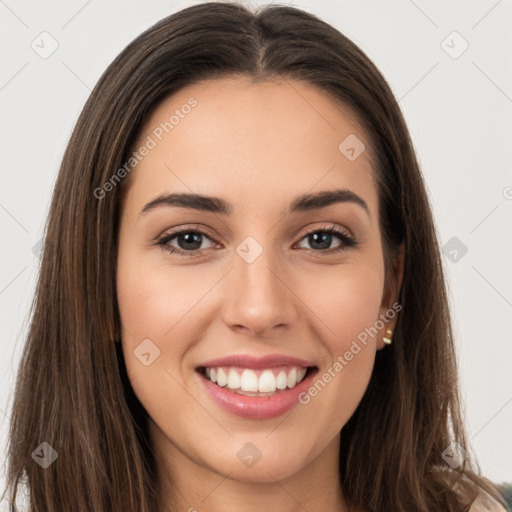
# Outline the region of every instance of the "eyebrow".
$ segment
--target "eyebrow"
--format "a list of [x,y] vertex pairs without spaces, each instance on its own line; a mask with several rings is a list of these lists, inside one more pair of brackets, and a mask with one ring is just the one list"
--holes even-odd
[[[163,194],[146,204],[141,211],[142,215],[158,207],[163,206],[180,207],[220,214],[229,215],[233,213],[233,205],[221,198],[190,193],[173,193],[169,194]],[[287,211],[281,212],[284,214],[289,214],[319,209],[324,208],[337,203],[352,203],[358,205],[364,209],[370,217],[370,212],[367,203],[357,194],[347,189],[334,189],[336,190],[323,191],[305,194],[294,199],[289,206]]]

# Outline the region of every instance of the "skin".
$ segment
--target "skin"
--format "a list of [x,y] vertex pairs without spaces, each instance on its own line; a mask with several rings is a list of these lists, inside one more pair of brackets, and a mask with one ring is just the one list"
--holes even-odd
[[[318,394],[307,405],[296,405],[289,414],[266,420],[241,419],[218,407],[204,390],[194,368],[207,360],[237,353],[260,355],[279,353],[313,361],[323,373],[349,349],[360,333],[375,323],[397,299],[402,278],[403,254],[394,260],[397,282],[386,278],[379,221],[378,196],[370,162],[370,142],[344,109],[315,87],[295,80],[255,83],[236,77],[193,84],[168,97],[153,113],[140,135],[138,148],[155,129],[193,96],[199,103],[134,169],[126,182],[121,212],[117,280],[124,358],[133,389],[150,416],[150,435],[157,459],[162,510],[254,511],[348,511],[338,480],[339,431],[352,415],[369,384],[376,351],[384,347],[381,337],[395,325],[397,316],[388,322]],[[220,197],[234,205],[230,215],[162,205],[141,214],[145,205],[165,192],[195,193]],[[347,188],[367,202],[369,212],[354,202],[337,203],[324,208],[290,214],[283,213],[294,198],[304,193]],[[175,227],[200,228],[209,233],[192,257],[166,251],[154,242]],[[332,224],[355,237],[360,244],[348,248],[335,234],[327,248],[317,248],[305,232],[306,228],[328,229]],[[351,133],[366,143],[366,150],[354,161],[349,161],[337,147]],[[149,339],[160,349],[160,356],[145,367],[133,353],[144,339]],[[248,235],[257,240],[264,252],[249,264],[235,250]],[[263,454],[253,467],[242,465],[236,454],[249,441]],[[167,244],[186,251],[182,237],[176,237]]]

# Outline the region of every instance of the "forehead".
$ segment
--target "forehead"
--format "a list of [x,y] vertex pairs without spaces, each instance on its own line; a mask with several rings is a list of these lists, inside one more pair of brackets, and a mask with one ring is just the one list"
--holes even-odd
[[248,206],[251,201],[262,203],[263,199],[277,201],[282,197],[302,194],[307,191],[334,188],[349,188],[359,194],[365,194],[368,203],[376,201],[370,151],[370,142],[349,110],[331,98],[325,92],[306,82],[286,79],[254,83],[248,78],[231,77],[195,83],[186,87],[165,99],[148,118],[135,146],[135,151],[144,146],[151,147],[135,166],[130,179],[130,189],[135,188],[137,195],[146,199],[163,191],[206,194],[229,198]]

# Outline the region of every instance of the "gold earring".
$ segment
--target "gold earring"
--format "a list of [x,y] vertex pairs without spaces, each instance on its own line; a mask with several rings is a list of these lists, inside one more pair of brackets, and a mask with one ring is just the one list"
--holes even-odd
[[387,337],[382,337],[383,342],[388,345],[392,343],[392,330],[389,329],[386,331]]

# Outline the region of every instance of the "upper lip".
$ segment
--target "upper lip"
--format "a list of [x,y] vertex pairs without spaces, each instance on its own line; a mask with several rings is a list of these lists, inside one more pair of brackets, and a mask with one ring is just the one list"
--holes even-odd
[[226,366],[258,369],[285,366],[314,367],[315,365],[313,362],[290,356],[278,354],[270,354],[263,356],[253,356],[249,354],[236,354],[229,356],[210,360],[199,365],[198,368],[211,367],[217,367]]

